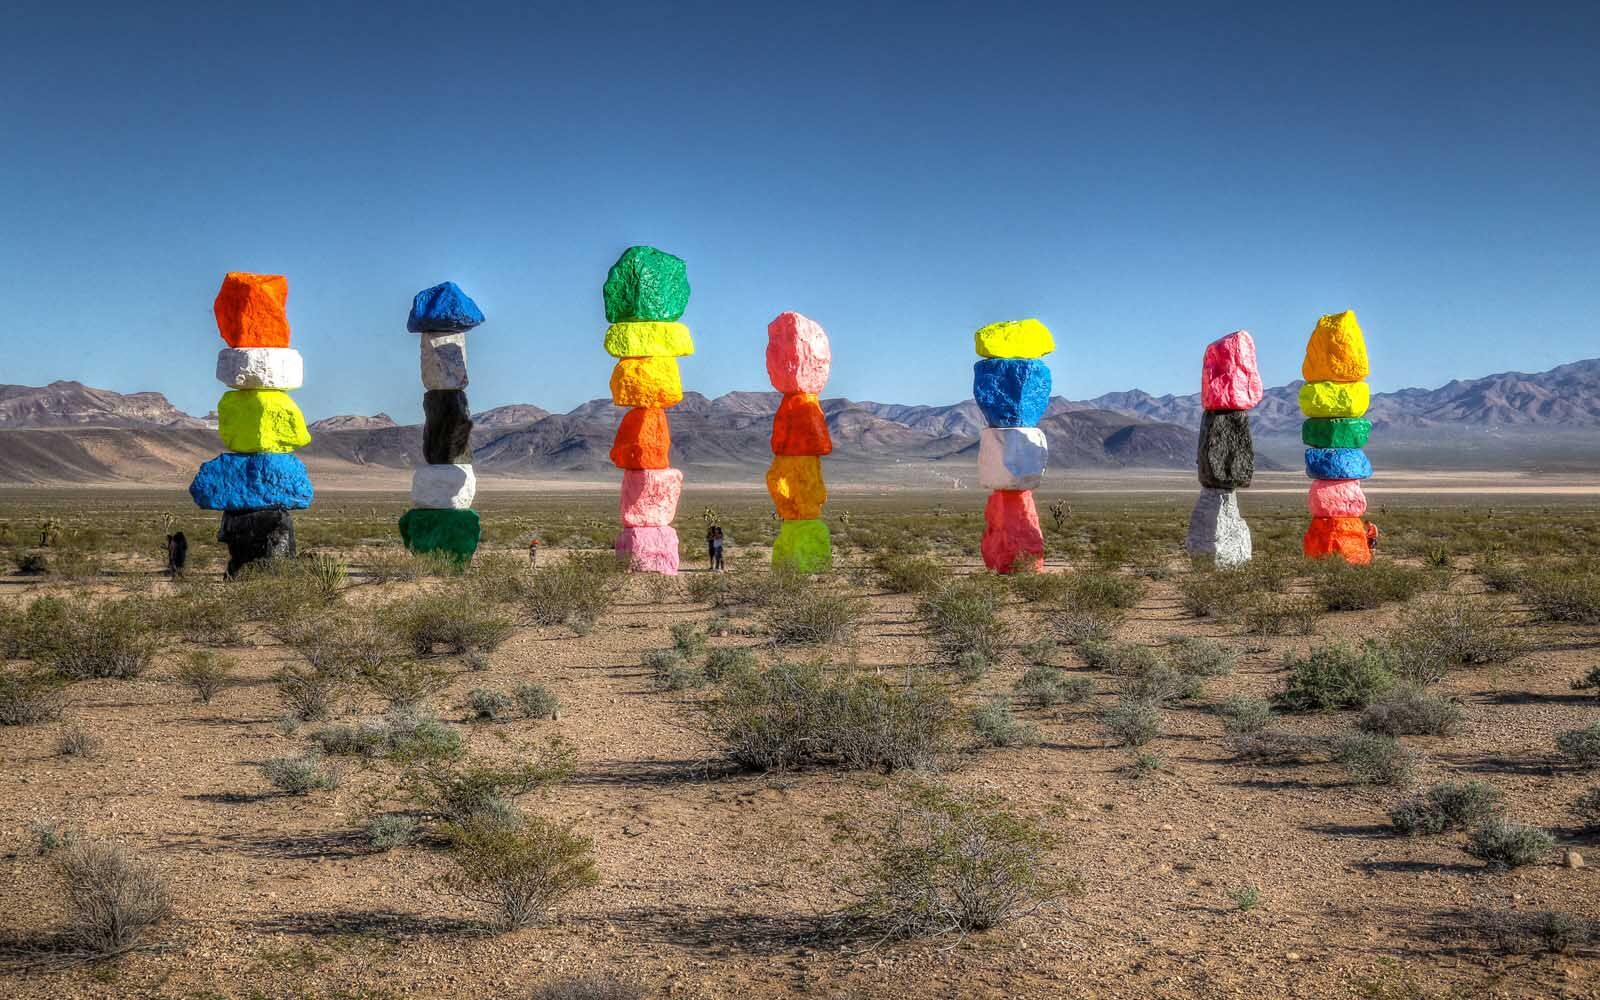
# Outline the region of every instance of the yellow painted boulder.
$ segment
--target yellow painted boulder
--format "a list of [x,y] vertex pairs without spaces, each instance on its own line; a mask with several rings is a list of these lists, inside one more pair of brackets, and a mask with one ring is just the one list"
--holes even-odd
[[976,354],[986,358],[1038,358],[1054,352],[1053,337],[1048,328],[1038,320],[1030,319],[1007,321],[987,325],[977,330],[974,336]]
[[614,404],[618,406],[660,408],[671,407],[682,401],[683,393],[678,364],[673,357],[623,357],[618,362],[609,381]]
[[1369,375],[1369,362],[1363,335],[1354,311],[1348,310],[1343,312],[1321,316],[1308,344],[1302,370],[1303,378],[1308,382],[1330,381],[1337,382],[1360,382]]
[[776,455],[766,475],[767,487],[779,515],[785,521],[818,519],[827,497],[827,491],[823,480],[820,459],[815,456],[798,456]]
[[311,438],[302,413],[289,394],[280,390],[231,390],[222,396],[217,407],[219,434],[227,451],[241,453],[281,453],[292,452],[310,443]]
[[1303,384],[1299,392],[1299,404],[1303,414],[1311,418],[1344,418],[1361,417],[1368,410],[1370,403],[1370,387],[1364,382],[1311,381]]
[[694,346],[688,327],[681,323],[660,321],[631,321],[615,323],[607,330],[604,341],[605,350],[613,357],[675,357],[688,356],[694,354]]

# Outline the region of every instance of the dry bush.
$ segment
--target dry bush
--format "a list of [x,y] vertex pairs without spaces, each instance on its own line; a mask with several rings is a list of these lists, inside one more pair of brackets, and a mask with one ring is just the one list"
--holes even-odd
[[1526,645],[1513,624],[1505,615],[1480,603],[1460,597],[1439,596],[1418,603],[1404,611],[1389,639],[1402,656],[1401,672],[1416,683],[1430,683],[1441,679],[1450,667],[1465,667],[1509,662],[1522,653]]
[[70,680],[101,678],[131,679],[143,675],[160,647],[149,615],[142,602],[131,598],[93,603],[86,601],[74,602],[65,615],[56,621],[46,634],[36,637],[33,659],[42,667]]
[[402,787],[408,798],[422,810],[456,824],[466,823],[483,814],[493,815],[501,812],[503,804],[514,798],[566,780],[576,769],[576,751],[570,744],[555,738],[536,750],[531,759],[508,765],[474,762],[459,764],[426,763],[403,776]]
[[574,832],[574,827],[531,816],[513,824],[475,817],[449,827],[450,855],[456,869],[442,881],[457,896],[491,910],[496,928],[507,932],[542,921],[556,904],[576,892],[599,883],[591,839]]
[[1148,700],[1123,697],[1116,706],[1106,711],[1101,718],[1102,726],[1118,745],[1134,747],[1142,746],[1161,735],[1163,726],[1163,718],[1159,704]]
[[383,610],[381,618],[408,646],[414,656],[431,656],[441,647],[449,654],[486,653],[494,651],[515,633],[513,622],[478,600],[467,588],[456,587],[441,592],[420,594],[410,599],[391,605]]
[[1426,691],[1411,685],[1403,685],[1395,688],[1366,707],[1356,724],[1364,731],[1392,736],[1409,735],[1450,735],[1460,732],[1464,725],[1465,711],[1458,702]]
[[932,641],[945,655],[953,658],[968,653],[975,654],[987,661],[992,661],[1000,655],[1009,639],[1009,629],[999,617],[1004,591],[988,578],[977,578],[953,584],[923,598],[918,605],[918,612],[927,623]]
[[233,658],[219,655],[209,650],[190,652],[172,671],[172,680],[187,687],[194,693],[196,701],[202,704],[209,704],[215,696],[232,683],[237,664]]
[[1498,790],[1481,781],[1468,781],[1463,783],[1440,783],[1429,788],[1421,795],[1405,802],[1389,811],[1391,823],[1398,833],[1408,836],[1433,835],[1450,831],[1469,829],[1499,814],[1503,808],[1503,796]]
[[65,709],[64,681],[58,677],[40,670],[12,670],[0,669],[0,726],[37,724],[60,719]]
[[79,842],[58,853],[55,868],[63,883],[67,916],[65,937],[83,952],[102,957],[126,952],[145,943],[150,932],[173,913],[166,881],[152,868],[126,855],[119,847],[99,842]]
[[998,696],[971,710],[969,720],[972,729],[982,745],[995,748],[1033,746],[1039,745],[1042,738],[1036,727],[1022,722],[1015,717],[1008,700],[1003,696]]
[[1254,736],[1267,730],[1274,719],[1271,703],[1264,699],[1245,696],[1233,696],[1218,706],[1217,713],[1221,718],[1224,731],[1228,736]]
[[873,559],[872,566],[881,585],[889,592],[900,594],[925,594],[934,592],[944,585],[950,576],[949,567],[939,559],[925,556],[906,556],[880,552]]
[[233,587],[225,583],[188,579],[179,584],[174,593],[153,605],[159,615],[161,631],[187,642],[204,646],[234,646],[244,644],[243,627],[250,619],[249,607],[238,600]]
[[324,726],[311,733],[310,738],[323,753],[332,756],[352,756],[368,759],[386,759],[409,763],[442,762],[457,759],[462,752],[462,741],[458,732],[431,715],[414,711],[391,711],[380,720],[349,725],[337,724]]
[[1557,735],[1555,741],[1558,751],[1573,766],[1581,770],[1591,770],[1600,768],[1600,720],[1582,728],[1564,731]]
[[1393,649],[1385,645],[1370,640],[1358,647],[1335,643],[1319,646],[1302,655],[1291,653],[1284,658],[1283,665],[1288,674],[1283,690],[1276,699],[1277,706],[1288,711],[1323,711],[1344,708],[1363,708],[1390,690],[1396,683]]
[[1569,812],[1577,818],[1582,829],[1590,831],[1600,829],[1600,786],[1595,786],[1584,793],[1569,806]]
[[1244,633],[1256,635],[1311,634],[1316,631],[1317,621],[1324,609],[1319,599],[1301,595],[1282,595],[1267,593],[1250,594],[1234,609]]
[[67,725],[59,734],[55,746],[56,755],[71,757],[92,757],[97,755],[104,746],[104,741],[75,724]]
[[1046,708],[1065,703],[1078,703],[1088,700],[1094,694],[1094,684],[1089,678],[1073,676],[1057,668],[1043,664],[1030,667],[1016,683],[1014,690],[1018,696],[1041,708]]
[[867,603],[859,596],[833,587],[810,586],[787,593],[779,599],[767,605],[765,619],[766,633],[777,645],[815,645],[837,643],[851,636],[868,610]]
[[1485,821],[1472,831],[1465,848],[1468,854],[1494,868],[1512,868],[1538,863],[1547,857],[1555,844],[1554,838],[1547,832],[1541,829],[1511,822],[1499,817],[1494,817]]
[[1121,609],[1103,609],[1099,610],[1062,610],[1050,618],[1054,633],[1062,643],[1077,645],[1089,642],[1109,642],[1114,638],[1115,630],[1126,620],[1126,612]]
[[1411,781],[1420,755],[1403,746],[1393,737],[1361,731],[1353,731],[1337,735],[1330,744],[1333,759],[1344,767],[1351,780],[1357,784],[1404,785]]
[[1516,588],[1520,596],[1543,621],[1566,622],[1589,625],[1600,624],[1600,574],[1589,560],[1575,563],[1560,563],[1525,570],[1517,579]]
[[1313,589],[1318,598],[1329,611],[1342,611],[1372,609],[1391,602],[1405,602],[1439,582],[1438,574],[1427,570],[1408,567],[1388,560],[1379,560],[1367,565],[1354,565],[1337,558],[1317,560],[1312,580]]
[[361,673],[361,681],[365,686],[386,701],[390,709],[403,711],[414,709],[422,705],[430,698],[443,692],[449,685],[452,678],[449,672],[435,664],[408,659],[394,659]]
[[1071,588],[1070,578],[1066,574],[1036,571],[1031,568],[1012,574],[1008,578],[1012,592],[1024,601],[1031,603],[1059,603],[1064,599]]
[[575,553],[560,562],[533,572],[520,601],[524,623],[535,626],[565,625],[581,634],[592,629],[604,613],[615,603],[625,574],[612,553]]
[[1146,593],[1146,584],[1140,579],[1108,570],[1087,571],[1064,575],[1066,582],[1061,598],[1062,606],[1073,611],[1094,610],[1124,610],[1134,608]]
[[260,768],[262,775],[274,788],[288,795],[304,795],[315,790],[329,790],[339,787],[340,775],[337,770],[326,766],[318,753],[312,752],[301,755],[269,758],[261,763]]
[[290,718],[305,722],[326,720],[331,717],[347,686],[346,682],[339,676],[312,668],[286,666],[275,673],[273,683],[278,697]]

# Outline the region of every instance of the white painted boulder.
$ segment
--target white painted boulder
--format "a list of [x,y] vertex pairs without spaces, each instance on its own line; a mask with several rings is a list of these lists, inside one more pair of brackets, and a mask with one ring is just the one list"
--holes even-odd
[[224,385],[234,389],[258,389],[295,390],[303,385],[303,359],[298,351],[292,348],[251,347],[247,348],[224,348],[218,354],[216,376]]
[[412,504],[414,508],[464,510],[471,507],[475,496],[476,485],[474,467],[469,464],[428,464],[415,467],[411,491]]
[[1235,491],[1204,487],[1192,512],[1185,548],[1192,556],[1212,555],[1218,567],[1238,566],[1252,559],[1252,540],[1250,531],[1240,512]]
[[981,488],[991,490],[1033,490],[1039,486],[1048,456],[1048,445],[1044,432],[1036,427],[985,428],[980,434],[978,468]]
[[466,333],[450,333],[424,334],[421,338],[421,376],[425,389],[432,390],[464,389],[468,385]]

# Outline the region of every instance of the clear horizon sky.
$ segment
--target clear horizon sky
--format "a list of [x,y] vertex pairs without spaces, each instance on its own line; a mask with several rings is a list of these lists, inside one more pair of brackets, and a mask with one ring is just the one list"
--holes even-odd
[[706,394],[765,389],[765,323],[781,310],[800,310],[830,330],[835,359],[827,396],[945,405],[970,395],[973,329],[990,321],[1036,315],[1056,333],[1055,392],[1076,399],[1111,391],[1196,392],[1203,344],[1241,326],[1255,335],[1269,385],[1296,379],[1306,338],[1319,314],[1354,307],[1367,333],[1377,391],[1511,370],[1535,371],[1600,353],[1591,324],[1600,300],[1600,5],[1561,3],[1108,5],[973,3],[371,4],[20,3],[8,8],[6,80],[0,90],[0,294],[10,313],[0,383],[40,384],[63,377],[121,391],[158,390],[192,413],[215,406],[213,297],[226,270],[286,273],[294,344],[306,357],[307,383],[296,395],[309,418],[384,410],[405,422],[421,412],[416,339],[403,329],[412,294],[441,280],[456,280],[489,316],[469,340],[473,409],[523,401],[559,411],[608,393],[600,288],[609,265],[628,244],[650,243],[687,259],[697,356],[683,360],[685,387]]

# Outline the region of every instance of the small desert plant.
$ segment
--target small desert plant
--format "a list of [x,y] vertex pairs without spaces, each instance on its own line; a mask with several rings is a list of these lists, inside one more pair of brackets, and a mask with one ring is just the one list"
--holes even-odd
[[516,703],[512,696],[497,690],[479,688],[469,691],[466,696],[465,704],[470,717],[475,720],[493,722],[506,720],[510,715]]
[[1061,641],[1070,645],[1077,645],[1089,642],[1109,642],[1114,636],[1116,628],[1125,620],[1126,614],[1122,609],[1085,609],[1081,610],[1064,610],[1054,615],[1051,621],[1055,634]]
[[1167,769],[1167,758],[1159,752],[1147,752],[1130,748],[1126,762],[1118,771],[1134,779],[1145,779]]
[[1101,720],[1103,728],[1120,745],[1136,747],[1142,746],[1161,735],[1163,720],[1160,706],[1152,701],[1124,698],[1115,706],[1104,713]]
[[149,615],[143,613],[139,602],[132,599],[94,603],[83,602],[58,621],[49,635],[42,637],[39,648],[34,650],[35,661],[42,667],[72,680],[99,678],[132,679],[144,673],[159,647]]
[[982,745],[992,747],[1012,747],[1035,746],[1040,742],[1041,737],[1036,727],[1020,722],[1015,716],[1007,700],[1001,696],[973,709],[970,714],[971,727]]
[[1058,603],[1064,598],[1070,587],[1069,577],[1065,574],[1030,571],[1014,573],[1009,578],[1012,591],[1026,603]]
[[1578,563],[1551,566],[1523,572],[1517,582],[1518,593],[1543,621],[1600,624],[1600,574],[1590,565]]
[[641,665],[650,672],[652,682],[656,689],[663,691],[681,691],[702,686],[708,678],[703,672],[694,668],[676,648],[668,647],[646,653]]
[[354,756],[368,759],[383,758],[405,762],[449,761],[460,755],[462,739],[457,732],[431,715],[412,711],[391,711],[380,721],[373,723],[365,722],[355,726],[331,725],[320,727],[310,737],[323,753],[332,756]]
[[1083,702],[1093,695],[1095,685],[1088,678],[1072,676],[1056,668],[1043,665],[1037,665],[1029,668],[1017,682],[1014,689],[1017,695],[1040,707],[1051,707],[1058,704]]
[[1580,796],[1569,808],[1569,812],[1578,819],[1583,829],[1590,830],[1600,829],[1600,786],[1595,786]]
[[1574,766],[1582,770],[1592,770],[1600,767],[1600,720],[1583,728],[1564,731],[1557,735],[1555,741],[1558,751]]
[[65,709],[65,701],[62,679],[40,671],[16,671],[0,669],[0,725],[31,725],[60,719]]
[[1461,732],[1466,714],[1459,703],[1416,687],[1406,685],[1395,688],[1367,707],[1356,724],[1364,731],[1392,736],[1409,735],[1447,735]]
[[573,554],[556,564],[532,573],[521,601],[523,619],[528,625],[542,626],[564,624],[581,634],[590,630],[615,602],[624,575],[612,553]]
[[1291,633],[1307,635],[1315,632],[1317,619],[1323,609],[1321,603],[1313,598],[1294,595],[1265,594],[1249,594],[1242,599],[1237,608],[1238,619],[1244,632],[1253,635],[1279,635]]
[[1123,675],[1119,687],[1123,700],[1144,701],[1160,706],[1172,701],[1188,700],[1199,697],[1203,692],[1203,682],[1201,678],[1183,674],[1164,660],[1159,660],[1139,671]]
[[1284,689],[1277,699],[1278,706],[1289,711],[1321,711],[1343,708],[1363,708],[1392,688],[1395,682],[1392,654],[1388,647],[1370,640],[1358,647],[1335,643],[1317,647],[1302,656],[1290,653],[1282,662],[1289,675]]
[[687,659],[693,659],[705,654],[707,645],[706,636],[698,630],[693,622],[679,622],[672,625],[669,630],[673,648]]
[[1214,640],[1202,638],[1182,638],[1168,645],[1164,651],[1165,658],[1182,674],[1204,678],[1224,676],[1233,671],[1237,655],[1231,650]]
[[1585,675],[1571,683],[1572,690],[1600,690],[1600,666],[1591,667]]
[[1465,848],[1468,854],[1494,868],[1509,868],[1538,863],[1548,856],[1555,842],[1550,834],[1539,828],[1513,823],[1497,816],[1487,820],[1472,831]]
[[1142,580],[1114,572],[1101,570],[1076,573],[1068,576],[1061,598],[1062,606],[1075,611],[1091,610],[1132,609],[1145,595],[1146,586]]
[[91,955],[108,956],[123,953],[141,945],[152,930],[170,916],[172,909],[167,883],[156,870],[126,855],[119,847],[99,842],[79,842],[58,853],[55,867],[64,885],[67,916],[66,937],[79,949]]
[[1353,565],[1338,559],[1324,559],[1317,562],[1313,582],[1314,592],[1329,611],[1365,610],[1378,607],[1385,603],[1407,601],[1433,584],[1436,579],[1435,574],[1388,561],[1380,561],[1367,565]]
[[709,680],[718,681],[735,672],[757,670],[759,665],[757,656],[754,650],[747,647],[720,647],[710,650],[704,670],[704,674]]
[[903,556],[880,552],[873,560],[873,566],[883,587],[892,593],[911,594],[922,594],[934,592],[941,587],[950,574],[946,565],[937,559],[924,556]]
[[1160,652],[1154,647],[1132,642],[1108,643],[1090,641],[1080,645],[1078,651],[1087,666],[1093,669],[1122,676],[1134,676],[1147,673],[1167,665]]
[[454,589],[446,592],[422,595],[388,609],[385,614],[397,634],[403,638],[416,656],[428,656],[441,646],[450,654],[460,655],[472,652],[487,653],[496,649],[514,634],[513,623],[486,605],[470,599],[466,591]]
[[1454,830],[1469,829],[1499,814],[1503,807],[1503,797],[1498,790],[1481,781],[1468,781],[1463,783],[1442,783],[1431,786],[1424,793],[1397,806],[1389,811],[1391,824],[1398,833],[1408,836],[1432,835]]
[[189,653],[173,670],[172,679],[190,689],[199,703],[208,704],[231,683],[236,664],[233,658],[220,655],[208,649]]
[[1243,696],[1234,696],[1223,702],[1218,708],[1225,733],[1230,736],[1251,736],[1264,732],[1271,724],[1274,718],[1271,703],[1265,699]]
[[1242,912],[1247,912],[1257,907],[1260,902],[1260,895],[1259,888],[1252,885],[1226,890],[1225,895],[1235,904],[1236,908]]
[[300,569],[311,587],[319,596],[323,603],[332,602],[348,578],[348,565],[337,557],[323,553],[313,553],[302,557]]
[[103,746],[104,741],[76,725],[68,725],[58,736],[55,747],[56,753],[61,756],[80,757],[91,757],[97,755]]
[[404,813],[385,813],[373,817],[368,823],[365,831],[370,845],[376,849],[385,851],[415,843],[421,836],[421,825],[415,817]]
[[362,673],[361,679],[366,687],[386,700],[391,709],[408,710],[417,708],[449,686],[451,674],[435,664],[406,658],[390,660]]
[[805,586],[791,591],[767,605],[765,621],[767,634],[777,645],[816,645],[836,643],[849,637],[867,610],[865,602],[856,595],[825,586]]
[[1041,637],[1019,646],[1017,651],[1024,661],[1031,665],[1041,665],[1048,666],[1053,665],[1058,661],[1061,650],[1059,645],[1053,639]]
[[918,605],[919,614],[927,623],[932,641],[945,654],[953,658],[967,652],[977,653],[989,662],[997,659],[1008,641],[1009,631],[999,616],[1003,591],[988,579],[965,581],[948,586],[923,598]]
[[451,823],[465,823],[479,815],[501,812],[509,800],[566,779],[575,770],[576,756],[572,746],[560,740],[552,740],[529,760],[513,765],[502,765],[474,762],[446,765],[428,764],[406,775],[402,782],[412,801],[425,811],[441,816]]
[[1390,637],[1391,644],[1401,653],[1400,672],[1415,683],[1432,683],[1442,678],[1449,668],[1505,663],[1519,656],[1525,646],[1514,626],[1501,614],[1480,604],[1461,597],[1440,596],[1409,607]]
[[450,827],[450,856],[456,867],[443,883],[459,896],[492,911],[497,929],[515,930],[542,920],[555,905],[573,893],[598,883],[592,840],[574,832],[574,828],[537,817],[527,817],[517,824],[471,820]]
[[336,769],[325,766],[319,754],[313,752],[295,756],[278,757],[266,759],[260,766],[263,777],[275,788],[288,795],[305,795],[312,791],[338,788],[340,777]]
[[512,696],[516,702],[519,713],[526,719],[555,719],[559,717],[560,703],[558,697],[543,684],[527,682],[519,685],[513,689]]
[[274,676],[273,683],[280,701],[291,718],[303,721],[320,721],[330,718],[338,701],[344,693],[345,684],[339,677],[313,668],[297,667],[283,667]]
[[1352,781],[1358,784],[1401,785],[1409,783],[1414,772],[1417,756],[1392,737],[1371,733],[1355,731],[1341,734],[1332,740],[1331,749],[1334,760],[1342,765]]
[[27,825],[34,842],[35,852],[40,856],[46,856],[60,849],[76,845],[80,839],[80,834],[75,827],[61,822],[44,820],[33,820]]

